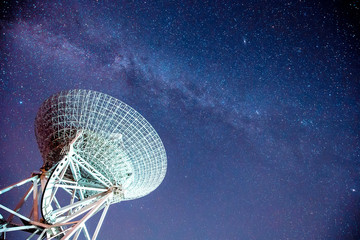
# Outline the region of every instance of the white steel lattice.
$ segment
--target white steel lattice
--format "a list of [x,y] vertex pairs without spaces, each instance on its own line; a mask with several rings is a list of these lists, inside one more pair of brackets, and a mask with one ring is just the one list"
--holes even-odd
[[[104,185],[121,186],[123,191],[123,199],[115,199],[113,202],[138,198],[148,194],[159,186],[165,176],[167,164],[165,149],[157,133],[147,120],[132,108],[126,104],[108,95],[88,90],[72,90],[61,92],[52,96],[44,102],[40,108],[35,121],[35,131],[37,140],[44,162],[45,169],[49,169],[60,161],[69,151],[69,147],[72,143],[73,151],[77,154],[73,157],[80,165],[82,161],[90,166],[85,169],[96,169],[98,176],[104,177]],[[79,170],[80,178],[78,182],[87,181],[86,186],[99,186],[95,172]]]

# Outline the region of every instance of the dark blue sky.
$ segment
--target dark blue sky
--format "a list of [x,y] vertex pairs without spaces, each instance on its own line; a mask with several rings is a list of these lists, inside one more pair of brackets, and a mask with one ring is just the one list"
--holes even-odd
[[163,141],[168,155],[168,173],[159,188],[145,198],[113,205],[100,232],[101,239],[347,239],[360,239],[360,119],[360,5],[359,1],[282,1],[252,0],[241,3],[229,1],[12,1],[3,1],[2,15],[0,105],[0,188],[26,177],[41,167],[42,161],[36,144],[33,127],[37,109],[46,98],[60,90],[78,88],[100,91],[122,100],[140,112],[156,129]]

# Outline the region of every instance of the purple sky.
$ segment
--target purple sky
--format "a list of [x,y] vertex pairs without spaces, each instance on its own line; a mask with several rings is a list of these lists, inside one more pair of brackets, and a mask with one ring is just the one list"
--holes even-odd
[[[0,188],[25,178],[43,165],[34,135],[34,118],[41,103],[49,96],[61,90],[79,88],[96,90],[110,95],[128,104],[141,113],[156,129],[164,143],[168,158],[168,173],[158,189],[142,199],[112,205],[100,233],[101,239],[261,239],[360,239],[360,146],[359,141],[360,125],[360,32],[360,5],[358,1],[259,1],[192,1],[83,1],[19,1],[3,2],[2,15],[0,102]],[[14,201],[11,197],[1,198],[0,203]]]

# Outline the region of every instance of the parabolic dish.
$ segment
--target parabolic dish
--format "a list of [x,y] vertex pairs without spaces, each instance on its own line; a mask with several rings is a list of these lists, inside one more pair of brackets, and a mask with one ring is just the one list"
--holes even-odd
[[88,163],[115,185],[121,185],[124,190],[124,200],[135,199],[146,195],[157,188],[165,177],[167,165],[166,153],[162,141],[154,129],[144,117],[128,105],[108,95],[90,90],[71,90],[60,92],[52,96],[43,103],[38,112],[35,121],[35,132],[40,151],[42,155],[45,169],[49,169],[59,162],[70,143],[77,137],[74,147],[79,155]]

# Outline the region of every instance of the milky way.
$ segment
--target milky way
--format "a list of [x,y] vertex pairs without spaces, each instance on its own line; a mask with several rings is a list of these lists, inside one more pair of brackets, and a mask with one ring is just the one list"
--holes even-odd
[[301,1],[253,1],[247,3],[202,1],[189,3],[175,1],[141,2],[114,1],[103,3],[99,1],[71,1],[67,2],[37,1],[5,3],[2,14],[0,105],[1,149],[0,187],[4,187],[29,175],[43,164],[33,134],[33,123],[38,107],[49,96],[61,90],[79,88],[96,90],[118,98],[138,110],[157,130],[164,143],[168,157],[168,171],[164,181],[156,191],[143,198],[113,206],[100,233],[102,239],[133,239],[359,239],[360,175],[359,112],[360,100],[359,74],[360,70],[359,5],[358,1],[332,1],[328,3]]

